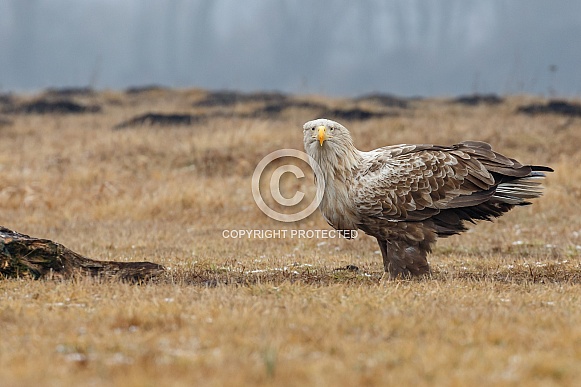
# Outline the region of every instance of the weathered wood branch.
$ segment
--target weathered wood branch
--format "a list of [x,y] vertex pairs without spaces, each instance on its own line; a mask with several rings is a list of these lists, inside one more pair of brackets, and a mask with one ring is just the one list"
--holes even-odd
[[138,282],[152,278],[161,274],[166,270],[163,266],[149,262],[121,262],[92,260],[73,251],[58,243],[45,239],[34,238],[8,229],[0,226],[0,278],[5,277],[31,277],[36,279],[49,277],[68,278],[78,275],[87,275],[105,278],[117,278],[123,280]]

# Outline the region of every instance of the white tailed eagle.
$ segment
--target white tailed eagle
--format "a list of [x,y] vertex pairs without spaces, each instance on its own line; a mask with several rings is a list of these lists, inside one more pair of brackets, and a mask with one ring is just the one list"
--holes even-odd
[[316,179],[322,179],[326,187],[319,207],[326,221],[337,230],[361,230],[377,239],[383,258],[384,270],[392,278],[424,275],[430,272],[426,256],[438,237],[447,237],[467,230],[465,223],[480,220],[491,220],[518,206],[530,204],[529,199],[536,198],[542,194],[541,180],[553,169],[543,166],[524,165],[492,150],[489,144],[476,141],[466,141],[451,146],[421,145],[400,145],[388,146],[365,152],[358,150],[354,145],[349,131],[339,123],[326,119],[318,119],[304,124],[304,144],[306,152],[318,163],[319,168],[313,167]]

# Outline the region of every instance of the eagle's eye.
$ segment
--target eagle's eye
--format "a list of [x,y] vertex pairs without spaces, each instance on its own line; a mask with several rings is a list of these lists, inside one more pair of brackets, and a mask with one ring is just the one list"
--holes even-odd
[[335,129],[332,127],[331,126],[330,131],[333,131]]
[[314,131],[315,129],[315,127],[312,127],[311,130]]

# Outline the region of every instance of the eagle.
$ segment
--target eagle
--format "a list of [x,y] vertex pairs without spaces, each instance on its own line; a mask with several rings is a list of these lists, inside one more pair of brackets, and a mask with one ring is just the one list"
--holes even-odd
[[383,258],[384,276],[389,275],[390,279],[429,275],[430,271],[427,256],[438,237],[448,237],[467,230],[467,223],[474,223],[479,220],[491,220],[504,214],[516,206],[529,205],[531,200],[542,195],[542,181],[546,172],[552,172],[551,167],[536,165],[524,165],[493,150],[487,142],[467,141],[448,146],[425,144],[406,144],[387,146],[365,152],[357,149],[347,128],[335,121],[321,118],[303,124],[304,146],[315,174],[315,181],[325,184],[319,208],[326,222],[347,237],[354,234],[351,230],[360,230],[376,238]]

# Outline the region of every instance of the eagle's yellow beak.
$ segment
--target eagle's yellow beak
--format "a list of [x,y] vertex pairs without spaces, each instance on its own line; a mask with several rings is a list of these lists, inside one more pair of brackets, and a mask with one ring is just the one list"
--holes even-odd
[[326,127],[322,125],[317,127],[318,131],[318,135],[317,137],[320,144],[322,146],[324,141],[328,138],[327,136]]

